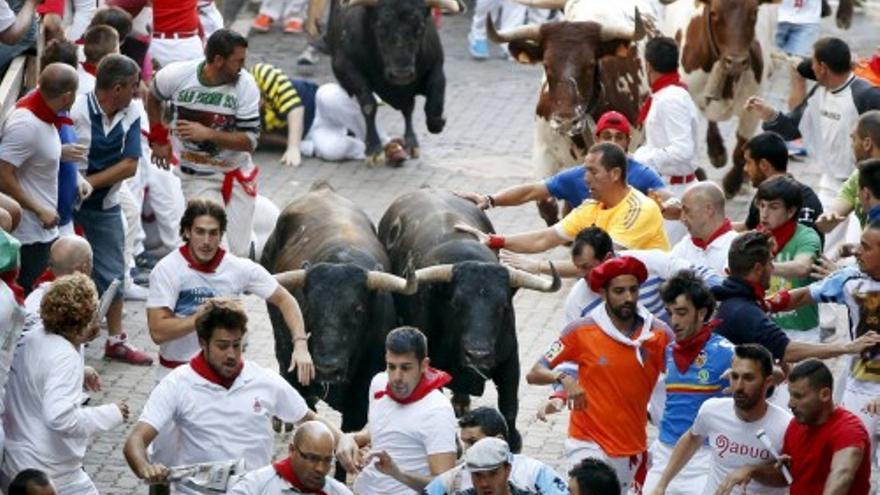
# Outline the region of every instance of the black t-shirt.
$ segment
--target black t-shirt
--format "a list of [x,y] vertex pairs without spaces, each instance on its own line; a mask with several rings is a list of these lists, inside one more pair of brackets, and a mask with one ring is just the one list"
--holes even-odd
[[[803,201],[803,205],[798,214],[798,222],[814,229],[819,235],[824,245],[824,234],[816,227],[815,223],[818,217],[823,213],[823,209],[822,205],[814,191],[808,186],[796,180],[800,186]],[[755,229],[760,222],[756,193],[751,202],[749,208],[748,215],[745,221],[746,228],[750,230]]]

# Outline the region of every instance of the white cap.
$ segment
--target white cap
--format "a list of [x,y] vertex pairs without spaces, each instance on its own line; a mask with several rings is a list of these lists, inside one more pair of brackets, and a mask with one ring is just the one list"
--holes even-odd
[[469,471],[484,471],[494,469],[504,464],[512,464],[513,459],[508,444],[502,439],[495,437],[487,437],[478,441],[465,452],[465,463]]

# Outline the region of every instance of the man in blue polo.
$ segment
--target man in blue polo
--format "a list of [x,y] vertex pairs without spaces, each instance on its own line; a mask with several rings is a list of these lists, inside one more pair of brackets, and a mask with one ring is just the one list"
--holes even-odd
[[[73,220],[82,227],[94,253],[94,263],[92,277],[102,294],[114,280],[123,280],[125,273],[123,216],[117,193],[123,181],[136,173],[141,151],[140,136],[140,109],[131,103],[139,85],[139,66],[125,55],[112,54],[103,58],[97,68],[95,87],[93,91],[78,96],[71,110],[71,115],[80,143],[88,148],[86,160],[80,164],[80,169],[93,189],[92,193],[75,213]],[[129,343],[122,328],[123,303],[121,290],[111,305],[107,314],[108,339],[105,348],[105,358],[141,365],[150,365],[153,359]]]

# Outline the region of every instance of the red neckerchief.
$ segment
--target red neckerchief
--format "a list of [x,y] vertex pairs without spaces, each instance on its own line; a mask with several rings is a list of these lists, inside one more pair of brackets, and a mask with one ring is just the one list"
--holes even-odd
[[82,62],[81,65],[85,72],[93,76],[96,76],[97,71],[97,67],[93,64],[89,62]]
[[293,470],[289,457],[275,462],[272,465],[276,473],[296,489],[300,493],[306,494],[327,495],[322,489],[312,489],[306,488],[302,482],[298,478]]
[[702,350],[711,336],[714,329],[720,324],[720,320],[714,319],[702,326],[703,328],[683,342],[675,341],[673,345],[672,353],[675,364],[680,373],[684,374]]
[[224,378],[217,374],[204,357],[203,352],[199,352],[190,362],[191,368],[198,374],[210,382],[222,386],[227,389],[230,388],[243,369],[243,363],[240,363],[238,368],[235,373],[231,378]]
[[73,121],[69,117],[61,116],[48,105],[42,95],[38,90],[34,90],[19,100],[16,104],[16,108],[24,108],[28,110],[39,119],[47,123],[52,124],[59,128],[63,125],[73,125]]
[[434,390],[441,388],[452,380],[452,376],[444,371],[428,367],[413,391],[407,398],[402,399],[395,396],[389,384],[386,384],[385,390],[379,391],[374,394],[374,399],[379,399],[386,395],[393,400],[400,404],[404,405],[416,402],[421,399]]
[[707,249],[710,244],[716,239],[732,230],[732,224],[729,219],[725,219],[722,225],[715,231],[705,240],[699,239],[691,236],[691,240],[694,245],[702,250]]
[[219,247],[213,258],[207,263],[200,263],[192,256],[189,250],[188,245],[184,244],[179,249],[180,253],[188,263],[190,268],[194,269],[194,270],[206,273],[214,273],[221,262],[225,254],[225,250]]
[[[792,239],[797,227],[797,219],[793,217],[777,228],[770,231],[770,233],[775,240],[776,248],[773,253],[774,256],[783,249],[786,244]],[[757,230],[762,231],[766,231],[762,224],[759,224]]]
[[644,101],[641,107],[637,121],[637,125],[641,126],[647,117],[651,107],[652,101],[652,95],[669,86],[678,86],[687,89],[687,85],[680,80],[680,77],[677,71],[665,74],[658,78],[651,86],[651,94]]
[[754,295],[756,304],[765,312],[769,312],[769,306],[765,300],[766,294],[766,289],[758,283],[753,282],[746,279],[741,279],[752,288],[753,295]]
[[869,63],[869,67],[871,68],[873,72],[879,75],[880,75],[880,55],[873,55]]
[[0,280],[3,280],[12,292],[16,301],[19,305],[24,306],[25,298],[24,288],[18,284],[17,280],[19,273],[19,269],[15,267],[15,269],[0,273]]
[[33,285],[34,289],[44,283],[50,283],[55,281],[56,277],[54,273],[50,268],[46,268],[42,274],[34,281]]

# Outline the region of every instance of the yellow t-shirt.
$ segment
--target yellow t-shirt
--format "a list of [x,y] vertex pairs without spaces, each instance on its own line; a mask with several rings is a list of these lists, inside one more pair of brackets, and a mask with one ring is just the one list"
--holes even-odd
[[558,233],[568,240],[573,240],[580,231],[594,225],[606,231],[615,243],[629,249],[657,249],[669,251],[670,247],[665,230],[661,211],[656,203],[634,188],[629,187],[629,192],[622,201],[612,208],[606,208],[598,201],[591,199],[585,201],[561,220],[556,227]]

